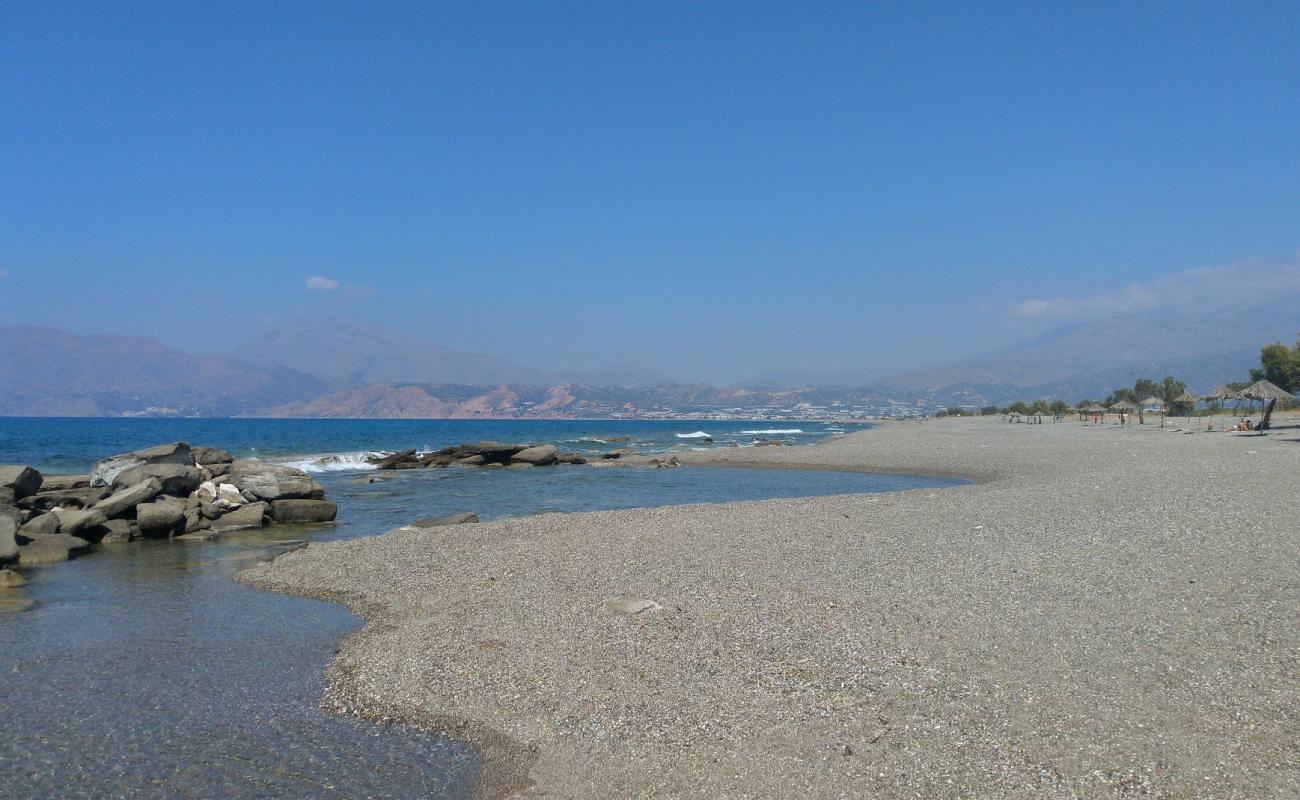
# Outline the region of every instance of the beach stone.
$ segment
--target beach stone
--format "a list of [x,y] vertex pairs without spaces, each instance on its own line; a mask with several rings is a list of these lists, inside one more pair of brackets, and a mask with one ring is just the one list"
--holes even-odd
[[268,503],[259,501],[251,503],[226,513],[211,523],[211,530],[215,532],[230,531],[244,529],[254,529],[263,527],[263,517],[268,512],[270,507]]
[[311,499],[288,499],[272,501],[271,506],[271,515],[278,524],[301,524],[333,522],[337,515],[337,504],[328,501]]
[[226,478],[239,489],[246,499],[250,492],[254,500],[303,499],[314,498],[318,492],[323,497],[323,490],[304,472],[294,468],[271,464],[251,459],[235,460]]
[[232,454],[225,450],[208,447],[195,447],[191,449],[193,458],[195,465],[212,466],[222,464],[230,464],[234,460]]
[[407,528],[415,529],[420,528],[429,528],[453,525],[479,523],[480,520],[477,514],[472,512],[441,517],[431,518],[425,518],[410,524]]
[[27,584],[27,579],[20,574],[9,569],[0,569],[0,588],[18,588]]
[[658,610],[662,607],[656,601],[625,595],[621,595],[605,601],[602,606],[606,612],[627,615],[635,615]]
[[160,497],[157,501],[138,505],[136,509],[136,524],[142,536],[150,538],[165,538],[181,531],[185,515],[184,504],[172,498]]
[[516,453],[511,458],[512,462],[522,463],[537,466],[547,465],[555,463],[557,459],[558,451],[555,446],[547,444],[527,448]]
[[120,519],[110,519],[105,524],[105,534],[100,540],[100,544],[110,544],[131,542],[134,536],[131,524],[128,520]]
[[149,501],[161,492],[163,487],[158,479],[151,477],[119,491],[93,505],[93,509],[102,513],[107,517],[116,517],[143,502]]
[[0,508],[0,563],[11,561],[18,555],[17,537],[19,528],[20,518],[16,510]]
[[61,507],[68,508],[89,508],[112,493],[110,489],[98,487],[83,488],[40,492],[25,498],[21,502],[22,506],[31,510],[42,512]]
[[7,466],[0,466],[0,489],[8,490],[7,494],[11,494],[14,501],[37,493],[42,485],[42,477],[39,472],[28,466]]
[[34,516],[25,523],[18,532],[20,536],[31,536],[56,534],[60,532],[60,521],[57,514],[50,512]]
[[160,485],[160,493],[176,497],[184,497],[193,492],[203,481],[202,473],[195,466],[172,463],[160,463],[158,464],[145,464],[127,469],[117,474],[113,480],[113,486],[119,489],[133,486],[151,479],[156,480]]
[[98,538],[102,531],[96,531],[107,522],[107,517],[103,512],[96,510],[79,510],[64,508],[57,508],[52,513],[58,518],[60,534],[65,534],[88,539]]
[[68,560],[71,556],[90,549],[92,545],[87,540],[61,533],[52,535],[43,535],[32,538],[29,543],[19,548],[18,564],[23,567],[42,566],[58,563]]
[[64,491],[78,489],[85,489],[90,487],[90,479],[88,475],[43,475],[41,486],[41,491]]
[[90,486],[111,486],[118,475],[126,470],[149,464],[175,464],[187,466],[193,466],[195,462],[191,449],[187,443],[175,442],[109,457],[98,462],[93,466],[90,475]]

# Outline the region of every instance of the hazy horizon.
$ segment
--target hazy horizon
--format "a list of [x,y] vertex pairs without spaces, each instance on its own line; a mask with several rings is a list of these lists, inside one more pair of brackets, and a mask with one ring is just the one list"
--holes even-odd
[[768,372],[880,374],[993,352],[1071,321],[1170,308],[1192,315],[1233,300],[1300,292],[1300,164],[1293,135],[1300,127],[1300,15],[1293,6],[1253,6],[1249,15],[1207,4],[1154,8],[877,9],[736,4],[629,7],[471,6],[193,8],[11,4],[0,10],[0,101],[9,112],[0,136],[0,319],[87,332],[150,336],[181,350],[214,353],[296,315],[329,314],[400,329],[433,343],[551,371],[626,365],[661,371],[679,380],[728,384]]

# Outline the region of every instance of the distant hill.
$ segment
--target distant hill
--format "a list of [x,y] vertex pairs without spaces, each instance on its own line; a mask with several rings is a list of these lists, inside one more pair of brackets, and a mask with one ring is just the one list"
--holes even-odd
[[234,358],[199,356],[176,351],[148,338],[112,336],[86,336],[38,326],[13,325],[0,328],[0,416],[91,416],[132,414],[225,416],[251,413],[263,408],[328,392],[338,385],[293,369],[261,367]]
[[295,369],[324,378],[356,384],[407,383],[478,385],[512,384],[538,386],[568,383],[638,387],[668,380],[662,374],[638,368],[616,367],[585,371],[551,372],[526,367],[492,356],[449,349],[401,331],[348,319],[328,317],[294,319],[240,346],[231,354],[263,367],[291,365]]

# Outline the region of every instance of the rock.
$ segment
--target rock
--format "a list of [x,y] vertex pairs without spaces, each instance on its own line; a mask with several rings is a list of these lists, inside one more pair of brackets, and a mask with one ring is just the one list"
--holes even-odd
[[108,488],[92,487],[87,488],[53,491],[47,492],[43,491],[25,498],[19,504],[26,508],[38,512],[46,512],[58,507],[73,508],[89,508],[112,493]]
[[240,491],[237,487],[231,484],[223,484],[217,487],[216,502],[217,508],[230,509],[236,508],[250,502]]
[[139,504],[136,508],[136,523],[141,535],[148,538],[166,538],[181,532],[184,523],[185,511],[184,504],[174,498],[160,497],[157,501]]
[[227,481],[238,487],[245,498],[251,493],[253,500],[303,499],[323,497],[323,488],[313,482],[305,472],[293,468],[270,464],[252,459],[241,459],[235,461],[226,477]]
[[176,442],[110,457],[97,462],[92,468],[90,476],[91,487],[112,485],[116,477],[123,471],[148,464],[175,464],[187,466],[193,466],[195,462],[191,448],[185,442]]
[[65,561],[73,555],[89,550],[92,546],[88,541],[66,534],[43,535],[32,538],[29,543],[19,548],[19,565],[25,567],[48,565]]
[[518,453],[526,449],[528,445],[516,444],[508,444],[504,445],[493,442],[482,442],[470,444],[462,444],[457,448],[458,454],[462,457],[477,455],[483,456],[485,462],[492,463],[505,463]]
[[656,458],[651,460],[651,463],[657,468],[675,468],[681,466],[680,460],[676,456],[672,456],[666,459]]
[[151,477],[145,480],[123,489],[100,501],[92,506],[93,510],[101,512],[107,517],[117,517],[132,508],[155,497],[162,491],[163,487],[158,479]]
[[0,563],[5,563],[13,560],[18,554],[18,532],[21,519],[16,510],[5,508],[0,508]]
[[547,465],[555,463],[557,459],[558,451],[555,446],[547,444],[530,447],[515,453],[510,460],[515,463],[522,463],[537,466]]
[[623,595],[605,601],[602,606],[606,612],[627,615],[635,615],[658,610],[662,607],[655,601]]
[[193,508],[188,508],[184,510],[183,531],[186,534],[190,534],[200,530],[209,526],[209,520],[203,516],[199,508],[197,506]]
[[457,459],[451,463],[455,466],[466,467],[481,466],[486,462],[482,455],[476,454]]
[[449,516],[434,518],[427,518],[419,520],[405,527],[410,529],[439,527],[453,525],[478,523],[480,520],[476,513],[468,512]]
[[52,535],[60,532],[60,521],[57,514],[51,512],[37,515],[33,517],[19,529],[20,536]]
[[151,479],[155,480],[161,485],[160,493],[176,497],[184,497],[195,491],[203,480],[202,473],[194,466],[170,463],[145,464],[124,470],[117,474],[112,482],[114,487],[120,489],[136,485]]
[[206,447],[194,447],[191,450],[195,465],[210,466],[232,463],[234,459],[231,453],[222,449]]
[[378,469],[398,469],[400,464],[412,460],[419,464],[415,449],[407,449],[372,461],[371,463]]
[[0,569],[0,588],[17,588],[26,585],[27,581],[21,574],[8,569]]
[[562,453],[557,456],[557,463],[576,465],[582,465],[588,463],[587,459],[581,455],[576,453]]
[[322,500],[308,499],[287,499],[272,501],[271,506],[271,517],[279,524],[305,524],[331,522],[335,520],[337,513],[337,507],[335,503]]
[[107,521],[107,516],[99,510],[78,510],[66,508],[56,508],[52,513],[58,517],[60,535],[70,535],[89,540],[98,539],[104,531],[99,530]]
[[619,459],[627,452],[623,450],[612,450],[607,452],[601,453],[600,458],[603,460],[614,460]]
[[269,511],[269,504],[265,502],[254,502],[228,512],[211,523],[211,531],[218,532],[259,528],[263,527],[263,516]]
[[244,499],[246,503],[258,502],[257,497],[254,493],[248,490],[240,490],[240,496]]
[[[211,481],[203,481],[196,489],[192,496],[197,497],[200,501],[215,502],[218,495],[218,487]],[[237,494],[239,491],[232,486],[232,490]]]
[[39,472],[28,466],[0,466],[0,490],[9,490],[5,493],[6,497],[11,495],[13,500],[18,500],[37,493],[42,485],[42,477]]
[[90,488],[90,482],[89,475],[44,475],[41,487],[42,491],[63,491]]
[[130,542],[134,537],[131,525],[129,521],[122,519],[110,519],[105,524],[106,532],[99,542],[102,544],[110,544]]

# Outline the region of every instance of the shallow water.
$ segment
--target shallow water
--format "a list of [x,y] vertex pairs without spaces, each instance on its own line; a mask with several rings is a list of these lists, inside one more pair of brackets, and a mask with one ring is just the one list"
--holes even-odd
[[[6,677],[0,693],[0,782],[11,797],[468,797],[479,765],[474,753],[463,746],[414,729],[328,715],[317,708],[324,689],[323,669],[339,640],[360,623],[339,605],[260,592],[228,580],[234,570],[305,540],[344,538],[377,533],[422,517],[474,510],[486,519],[537,513],[915,488],[948,483],[930,479],[845,473],[691,468],[653,470],[560,467],[528,470],[423,470],[386,473],[336,472],[317,476],[340,507],[338,524],[313,528],[277,528],[228,536],[217,542],[143,542],[105,547],[69,563],[27,572],[32,582],[18,593],[35,603],[27,612],[0,614],[0,670]],[[146,431],[151,441],[179,438],[213,442],[181,431],[172,437]]]

